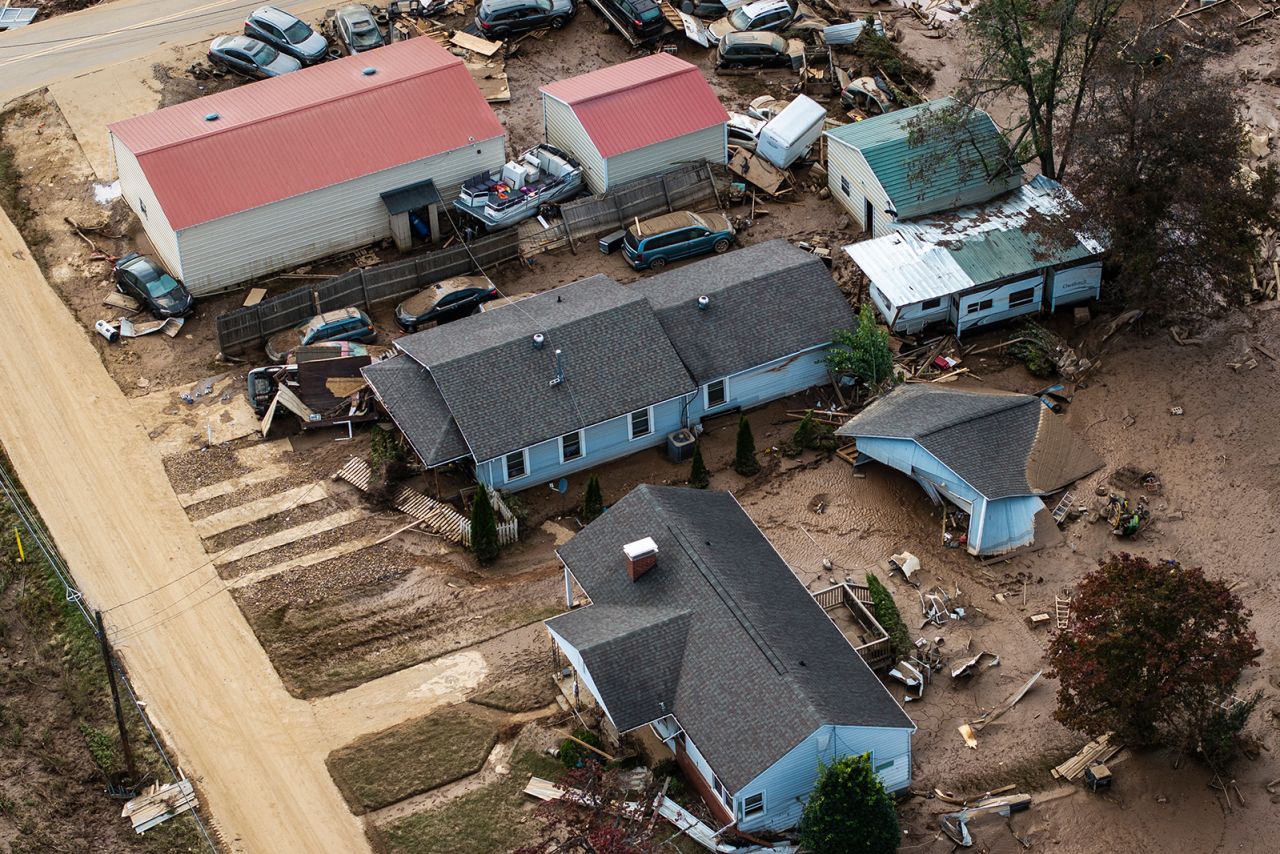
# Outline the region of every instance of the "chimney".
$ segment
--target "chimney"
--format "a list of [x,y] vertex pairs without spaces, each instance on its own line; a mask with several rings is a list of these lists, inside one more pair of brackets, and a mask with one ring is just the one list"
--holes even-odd
[[658,550],[655,541],[649,537],[626,544],[623,548],[626,557],[627,573],[629,578],[633,583],[656,565]]

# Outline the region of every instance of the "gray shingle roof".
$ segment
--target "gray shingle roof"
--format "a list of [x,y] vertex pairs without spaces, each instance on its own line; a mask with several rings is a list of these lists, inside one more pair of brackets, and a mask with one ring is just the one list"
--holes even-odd
[[[626,731],[673,713],[724,784],[736,793],[823,724],[912,728],[911,721],[729,493],[641,485],[558,550],[561,557],[593,604],[547,621],[547,626],[582,652],[586,666],[619,730]],[[627,577],[622,546],[648,535],[658,543],[658,565],[633,583]]]
[[[428,369],[476,459],[481,462],[691,391],[695,387],[645,299],[606,277],[599,275],[401,339],[396,343],[407,354]],[[562,351],[564,381],[555,385],[557,348]],[[534,349],[533,334],[545,334],[543,349]]]
[[914,440],[986,498],[994,499],[1017,495],[1041,495],[1054,492],[1102,466],[1100,458],[1034,396],[1010,393],[947,389],[925,384],[900,386],[845,423],[836,432],[838,436],[899,438]]
[[419,364],[407,356],[398,356],[371,364],[361,372],[373,388],[398,427],[408,440],[425,465],[435,466],[467,456],[470,451],[431,375]]
[[[852,327],[853,315],[848,303],[819,258],[780,239],[718,255],[635,283],[631,288],[645,296],[657,311],[660,322],[690,373],[699,385],[832,341],[834,329]],[[706,311],[698,310],[697,299],[703,294],[711,299]]]

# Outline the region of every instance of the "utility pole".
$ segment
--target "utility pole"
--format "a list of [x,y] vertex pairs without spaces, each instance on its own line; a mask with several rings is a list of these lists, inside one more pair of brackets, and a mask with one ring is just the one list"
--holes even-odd
[[104,663],[108,678],[127,771],[129,776],[129,785],[136,785],[139,778],[137,772],[120,700],[112,654],[107,636],[101,610],[95,610],[95,617]]

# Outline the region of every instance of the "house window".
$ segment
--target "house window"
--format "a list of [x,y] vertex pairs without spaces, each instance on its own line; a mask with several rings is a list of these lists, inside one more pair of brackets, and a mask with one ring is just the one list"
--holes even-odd
[[652,430],[651,415],[651,408],[646,408],[632,412],[630,415],[629,427],[630,431],[630,439],[634,440],[651,434]]
[[841,176],[841,190],[847,197],[851,197],[851,187],[847,177]]
[[727,401],[727,397],[726,380],[721,379],[708,383],[706,387],[706,407],[709,409],[724,405]]
[[921,311],[927,311],[939,308],[941,305],[941,297],[926,300],[921,303]]
[[717,776],[713,772],[712,779],[713,787],[717,795],[727,806],[732,807],[732,797]]
[[560,438],[561,456],[561,462],[567,462],[579,458],[583,455],[582,438],[582,431],[576,431],[565,435]]
[[1035,288],[1033,287],[1012,292],[1009,296],[1009,307],[1012,308],[1029,304],[1034,301],[1035,293]]
[[969,314],[973,314],[982,311],[990,310],[993,306],[993,301],[991,298],[971,303],[967,306],[966,313]]
[[521,450],[507,455],[505,458],[506,480],[511,481],[523,477],[527,472],[527,463],[525,451]]
[[745,797],[743,801],[743,813],[745,819],[765,812],[764,792],[760,792]]

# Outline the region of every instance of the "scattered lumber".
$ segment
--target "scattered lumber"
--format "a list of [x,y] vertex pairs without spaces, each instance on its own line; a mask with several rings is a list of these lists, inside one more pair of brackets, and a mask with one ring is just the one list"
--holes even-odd
[[1036,683],[1042,675],[1043,670],[1036,672],[1023,686],[989,713],[970,723],[973,731],[979,731],[996,720],[1016,705]]
[[502,46],[502,42],[494,42],[474,36],[460,30],[454,32],[450,39],[451,43],[466,50],[488,57],[494,55]]
[[143,794],[126,802],[122,811],[122,817],[129,819],[136,833],[142,834],[167,820],[197,807],[198,801],[191,782],[185,778],[173,783],[162,786],[156,782]]
[[1056,779],[1064,779],[1068,781],[1074,781],[1083,776],[1085,770],[1093,765],[1106,762],[1122,748],[1122,744],[1114,744],[1110,741],[1114,733],[1108,733],[1087,743],[1077,754],[1051,770],[1052,776]]

